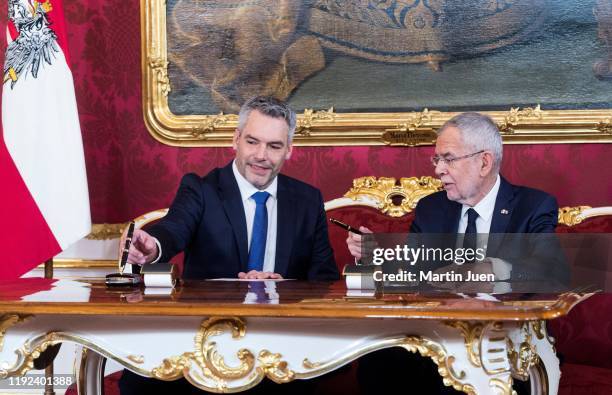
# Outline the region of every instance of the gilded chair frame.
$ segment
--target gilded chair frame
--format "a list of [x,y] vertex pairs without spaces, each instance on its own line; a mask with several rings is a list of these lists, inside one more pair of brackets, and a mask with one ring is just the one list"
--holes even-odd
[[[390,177],[381,177],[367,176],[353,180],[353,185],[342,197],[325,202],[325,210],[327,211],[344,207],[357,206],[364,206],[373,208],[390,217],[402,217],[412,212],[420,199],[432,193],[442,190],[441,180],[428,176],[403,178],[397,179]],[[584,206],[563,207],[559,209],[558,218],[558,224],[568,226],[574,226],[589,218],[601,216],[612,215],[612,206],[594,207],[584,205]]]

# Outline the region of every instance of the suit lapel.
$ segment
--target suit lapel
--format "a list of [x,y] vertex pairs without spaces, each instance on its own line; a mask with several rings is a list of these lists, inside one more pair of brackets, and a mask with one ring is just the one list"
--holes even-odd
[[462,205],[456,202],[448,200],[449,204],[446,209],[446,220],[443,220],[444,228],[441,233],[456,234],[458,231],[458,227],[460,219]]
[[232,162],[230,164],[221,169],[219,179],[219,193],[225,213],[232,227],[239,254],[241,270],[246,272],[247,268],[248,250],[248,238],[246,225],[246,221],[243,204],[240,192],[232,170]]
[[448,200],[448,204],[445,210],[441,213],[446,216],[439,222],[443,224],[440,234],[442,238],[440,241],[443,246],[453,248],[457,245],[458,228],[461,212],[462,205],[454,201]]
[[500,182],[500,187],[497,196],[491,224],[490,233],[506,233],[509,222],[512,215],[514,191],[512,185],[506,181],[502,176]]
[[[497,196],[489,234],[500,234],[507,233],[507,229],[511,218],[514,206],[513,203],[514,193],[513,186],[502,177],[500,179],[500,187]],[[493,253],[497,252],[503,238],[502,236],[496,236],[488,242],[488,252]]]
[[297,203],[292,192],[287,185],[285,178],[279,175],[278,180],[277,205],[277,230],[276,245],[275,272],[280,274],[286,276],[291,255],[292,245],[294,236],[295,228],[294,224],[296,215]]

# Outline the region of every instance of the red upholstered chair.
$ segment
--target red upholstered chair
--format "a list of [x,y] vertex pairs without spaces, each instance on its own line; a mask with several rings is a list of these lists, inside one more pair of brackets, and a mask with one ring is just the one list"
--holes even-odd
[[[351,188],[343,197],[326,202],[325,206],[327,217],[337,219],[352,226],[358,227],[363,225],[375,232],[388,233],[407,233],[414,216],[413,210],[420,199],[441,189],[441,181],[432,177],[412,177],[399,179],[384,177],[377,178],[369,176],[355,179]],[[345,265],[354,261],[346,246],[347,231],[334,225],[329,225],[329,237],[340,273]]]
[[601,207],[593,208],[589,206],[578,206],[576,207],[564,207],[559,210],[559,225],[557,229],[557,233],[612,233],[612,207]]
[[[561,368],[562,372],[559,395],[575,395],[582,394],[597,395],[612,394],[612,294],[607,293],[594,295],[574,308],[567,316],[550,321],[547,325],[548,329],[556,340],[556,349],[561,354],[563,361]],[[557,233],[612,233],[612,207],[605,207],[593,208],[586,206],[566,207],[560,209]]]

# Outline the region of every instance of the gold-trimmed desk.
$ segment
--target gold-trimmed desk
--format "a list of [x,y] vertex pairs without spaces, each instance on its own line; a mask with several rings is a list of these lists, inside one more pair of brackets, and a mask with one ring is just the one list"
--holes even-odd
[[34,359],[51,344],[73,342],[83,347],[77,378],[79,394],[101,394],[101,381],[106,357],[137,373],[165,380],[172,380],[184,376],[195,386],[214,392],[236,392],[254,386],[265,376],[277,382],[316,377],[344,365],[366,353],[388,347],[399,346],[432,359],[438,366],[445,383],[467,393],[480,394],[511,394],[512,379],[531,378],[532,394],[556,394],[560,377],[559,364],[551,338],[546,334],[545,320],[565,315],[575,305],[588,296],[569,293],[558,295],[502,295],[497,302],[450,294],[430,295],[404,294],[349,298],[343,282],[323,283],[292,281],[266,282],[259,288],[242,281],[211,281],[189,282],[166,294],[149,294],[153,290],[109,288],[95,281],[77,283],[63,280],[51,284],[42,279],[23,279],[8,285],[0,285],[0,377],[22,375],[32,368]]

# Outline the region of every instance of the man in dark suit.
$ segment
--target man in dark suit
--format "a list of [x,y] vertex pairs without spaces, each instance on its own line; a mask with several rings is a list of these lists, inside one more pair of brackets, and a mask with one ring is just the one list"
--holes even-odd
[[130,263],[142,264],[168,260],[181,251],[185,251],[184,278],[199,279],[237,277],[250,279],[285,278],[316,280],[336,280],[339,276],[328,237],[327,225],[322,196],[318,189],[279,173],[284,163],[292,154],[292,142],[296,121],[295,113],[283,103],[270,97],[255,97],[245,103],[239,114],[239,124],[234,136],[233,145],[236,155],[235,159],[225,167],[215,169],[202,178],[192,173],[185,175],[167,215],[147,231],[135,230],[128,258]]
[[[557,224],[558,206],[555,198],[544,192],[530,188],[512,185],[499,175],[503,153],[502,139],[496,124],[487,116],[476,113],[464,113],[456,116],[445,123],[437,132],[435,154],[432,159],[436,174],[442,182],[444,190],[430,195],[420,200],[415,209],[415,217],[410,228],[410,233],[474,233],[478,234],[525,233],[554,233]],[[500,260],[488,259],[474,268],[479,272],[495,273],[497,280],[509,280],[513,272],[511,264]],[[351,254],[357,258],[361,258],[361,236],[349,232],[347,244]],[[488,256],[494,256],[500,245],[490,245],[487,250]],[[372,233],[367,227],[359,227],[363,233]],[[494,244],[499,244],[501,239],[497,238]]]
[[[256,97],[247,101],[240,110],[238,127],[232,140],[236,158],[223,168],[214,169],[203,178],[191,173],[183,177],[176,196],[166,216],[147,231],[135,230],[127,261],[140,265],[168,260],[181,251],[185,251],[183,277],[190,279],[226,278],[259,279],[276,279],[285,278],[315,280],[337,280],[339,276],[328,237],[328,231],[322,196],[319,190],[295,179],[279,174],[284,163],[292,154],[292,139],[296,124],[296,115],[286,104],[269,97]],[[198,391],[184,380],[167,383],[141,377],[125,370],[120,382],[121,394],[158,393],[190,393]],[[308,392],[310,384],[290,383],[282,386],[282,391]],[[277,386],[266,380],[251,391],[270,394],[270,387]]]
[[[476,113],[462,113],[447,121],[437,132],[435,154],[432,159],[436,174],[442,182],[444,190],[421,199],[416,206],[414,220],[410,228],[411,233],[464,234],[464,241],[479,234],[524,233],[553,233],[557,225],[558,206],[555,198],[544,192],[529,188],[512,185],[499,175],[503,153],[502,139],[496,124],[487,116]],[[365,356],[360,361],[359,377],[364,393],[393,392],[393,377],[399,377],[406,371],[418,371],[420,379],[428,382],[424,387],[435,388],[441,393],[457,393],[452,388],[443,386],[432,362],[419,363],[415,357],[400,349],[389,349]],[[479,274],[494,274],[496,281],[505,281],[542,279],[544,269],[539,264],[520,266],[511,260],[497,258],[498,253],[504,254],[503,250],[516,250],[501,245],[502,237],[490,237],[486,260],[482,262],[463,265],[463,269]],[[347,244],[352,255],[359,259],[362,253],[361,236],[349,232]],[[549,243],[535,244],[533,254],[545,253]],[[367,227],[359,227],[363,233],[372,233]],[[562,278],[564,266],[548,270],[559,270]]]

